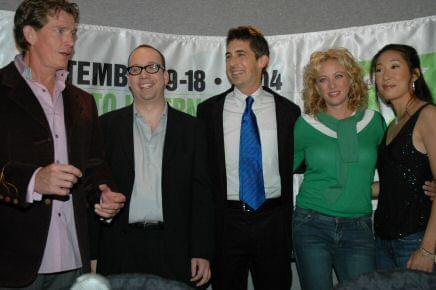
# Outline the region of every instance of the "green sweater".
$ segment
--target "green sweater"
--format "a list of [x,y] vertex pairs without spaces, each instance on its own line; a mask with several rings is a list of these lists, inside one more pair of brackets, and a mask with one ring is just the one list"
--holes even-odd
[[344,171],[346,183],[342,186],[338,185],[338,167],[335,158],[337,158],[338,144],[337,134],[309,115],[303,115],[296,122],[294,134],[294,168],[298,168],[304,160],[306,167],[303,180],[298,194],[296,205],[304,209],[310,209],[326,215],[340,217],[357,217],[372,214],[371,195],[371,190],[377,158],[377,148],[382,139],[386,126],[383,118],[377,111],[366,110],[363,119],[357,123],[358,158],[358,162],[347,163]]

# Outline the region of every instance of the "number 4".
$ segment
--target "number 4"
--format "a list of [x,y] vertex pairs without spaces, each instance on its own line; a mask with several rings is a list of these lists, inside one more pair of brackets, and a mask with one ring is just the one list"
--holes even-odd
[[263,76],[263,80],[264,86],[270,87],[271,88],[275,88],[275,90],[279,91],[283,85],[282,81],[281,80],[281,74],[277,72],[279,71],[277,70],[273,70],[271,79],[270,81],[268,72],[264,72]]
[[281,75],[277,70],[273,70],[272,75],[271,81],[269,85],[271,87],[275,87],[276,90],[280,90],[283,84],[281,80]]

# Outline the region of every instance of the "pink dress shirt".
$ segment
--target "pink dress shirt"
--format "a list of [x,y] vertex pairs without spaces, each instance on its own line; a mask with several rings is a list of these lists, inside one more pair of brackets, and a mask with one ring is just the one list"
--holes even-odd
[[[47,273],[53,273],[81,268],[82,264],[78,243],[72,199],[71,194],[66,201],[53,199],[51,218],[47,240],[42,261],[38,273],[42,274]],[[15,56],[15,64],[18,70],[25,80],[38,100],[46,116],[53,137],[54,145],[54,159],[56,163],[63,164],[68,164],[68,157],[67,138],[64,119],[64,107],[63,103],[62,92],[65,88],[65,82],[69,72],[62,70],[57,71],[55,89],[52,97],[45,86],[33,80],[31,69],[24,63],[22,55]],[[34,173],[29,183],[27,197],[27,202],[31,203],[41,201],[42,197],[40,193],[34,192],[35,178],[38,169]]]

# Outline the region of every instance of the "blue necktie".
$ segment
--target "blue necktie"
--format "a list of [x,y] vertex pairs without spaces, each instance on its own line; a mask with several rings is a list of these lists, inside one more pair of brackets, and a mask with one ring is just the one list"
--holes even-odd
[[240,142],[239,163],[240,199],[251,207],[253,210],[257,210],[265,201],[265,194],[262,165],[262,153],[261,149],[260,138],[255,115],[252,109],[252,107],[254,100],[250,95],[246,99],[246,107],[242,117],[241,126]]

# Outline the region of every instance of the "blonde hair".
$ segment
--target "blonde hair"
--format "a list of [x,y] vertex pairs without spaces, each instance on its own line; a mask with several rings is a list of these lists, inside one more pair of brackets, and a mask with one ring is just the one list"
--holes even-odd
[[367,91],[368,93],[368,86],[363,79],[363,71],[350,52],[344,48],[332,48],[325,51],[317,51],[311,54],[309,64],[305,67],[304,74],[304,86],[303,90],[304,110],[306,114],[315,115],[320,112],[326,110],[326,105],[324,99],[320,95],[316,87],[316,82],[321,66],[326,60],[331,59],[337,60],[339,64],[345,68],[347,75],[351,81],[349,95],[348,106],[352,111],[359,109],[366,108],[368,100]]

